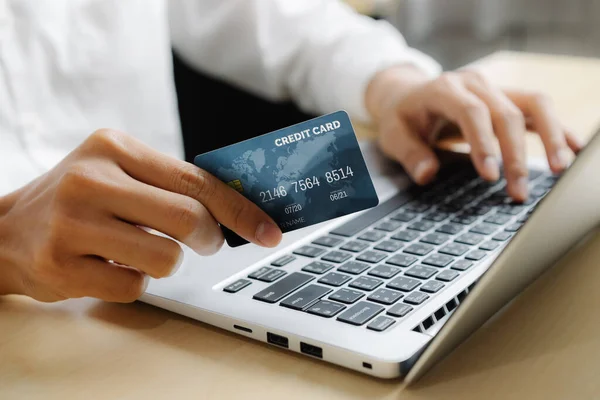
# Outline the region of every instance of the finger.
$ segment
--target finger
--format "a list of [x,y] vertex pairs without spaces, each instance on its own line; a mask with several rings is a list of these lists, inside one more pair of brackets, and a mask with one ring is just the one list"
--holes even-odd
[[503,93],[498,89],[475,80],[470,80],[466,84],[471,91],[486,103],[490,111],[493,126],[500,145],[503,160],[505,175],[507,182],[507,193],[517,201],[525,201],[528,196],[528,174],[525,144],[526,125],[524,116],[517,106]]
[[132,137],[112,131],[99,131],[94,138],[96,151],[103,151],[115,158],[123,170],[135,179],[156,187],[193,198],[205,206],[217,221],[235,232],[247,240],[266,247],[275,247],[281,240],[281,231],[272,219],[257,206],[237,192],[207,172],[191,164],[165,155],[153,149]]
[[390,158],[400,163],[405,170],[416,183],[421,185],[429,183],[435,176],[439,170],[440,166],[437,158],[431,148],[400,119],[396,118],[389,122],[387,126],[380,126],[380,147],[385,154]]
[[478,172],[485,180],[496,181],[499,177],[499,167],[494,148],[495,139],[489,111],[485,103],[465,88],[461,78],[451,74],[447,75],[430,85],[429,90],[424,97],[425,108],[444,117],[459,126],[465,138],[471,146],[471,157]]
[[68,297],[91,297],[111,302],[129,303],[138,299],[145,291],[149,281],[148,277],[139,271],[134,269],[121,267],[98,258],[92,257],[80,257],[77,261],[70,266],[66,272],[69,274],[71,285],[71,292]]
[[566,137],[567,144],[572,151],[576,154],[578,154],[583,150],[584,146],[583,142],[574,134],[569,130],[565,128],[565,139]]
[[79,249],[84,255],[95,256],[137,269],[154,278],[160,278],[173,275],[180,266],[183,260],[183,252],[179,244],[168,238],[149,233],[126,222],[115,220],[110,220],[97,223],[85,230],[82,230],[80,243],[87,243]]
[[564,129],[557,116],[557,114],[550,99],[544,96],[532,94],[524,92],[507,91],[507,94],[522,111],[531,118],[534,129],[540,136],[544,145],[550,167],[554,173],[560,173],[567,167],[570,162],[572,155],[567,142]]
[[224,240],[222,231],[214,218],[202,204],[193,198],[151,186],[133,179],[128,179],[123,183],[128,189],[98,199],[115,217],[133,224],[149,228],[163,233],[187,245],[197,253],[201,255],[210,255],[215,253],[222,247]]

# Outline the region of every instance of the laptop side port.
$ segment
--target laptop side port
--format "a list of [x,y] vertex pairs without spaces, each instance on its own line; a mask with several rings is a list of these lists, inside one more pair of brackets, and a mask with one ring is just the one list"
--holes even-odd
[[323,353],[322,348],[302,342],[300,342],[300,348],[302,353],[310,355],[314,357],[321,358],[322,360],[323,356]]
[[289,346],[289,342],[288,338],[283,336],[279,335],[269,332],[267,332],[267,339],[268,343],[281,347],[286,348],[290,347]]

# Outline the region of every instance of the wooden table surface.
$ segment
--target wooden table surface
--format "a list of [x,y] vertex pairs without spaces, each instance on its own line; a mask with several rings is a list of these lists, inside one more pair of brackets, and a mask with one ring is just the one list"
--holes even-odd
[[[600,399],[600,267],[600,237],[597,236],[562,261],[520,296],[504,311],[439,364],[414,387],[404,388],[401,381],[378,380],[255,342],[141,303],[122,305],[84,299],[44,305],[18,296],[0,297],[0,399],[230,399],[401,399]],[[600,122],[600,60],[510,53],[496,53],[479,64],[493,80],[503,85],[542,90],[553,97],[564,120],[584,138],[589,137]],[[531,155],[541,155],[541,149],[532,137],[528,146]]]

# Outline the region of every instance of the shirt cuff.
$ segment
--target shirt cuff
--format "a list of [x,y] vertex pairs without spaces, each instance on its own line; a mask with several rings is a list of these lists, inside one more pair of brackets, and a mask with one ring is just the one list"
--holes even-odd
[[388,68],[399,65],[410,64],[415,66],[423,71],[433,79],[442,72],[442,68],[432,57],[407,46],[403,38],[395,28],[385,21],[377,21],[373,31],[353,38],[352,57],[346,60],[351,60],[350,65],[339,66],[340,78],[337,92],[340,103],[353,119],[366,123],[372,122],[365,103],[365,96],[367,88],[372,78],[378,73]]

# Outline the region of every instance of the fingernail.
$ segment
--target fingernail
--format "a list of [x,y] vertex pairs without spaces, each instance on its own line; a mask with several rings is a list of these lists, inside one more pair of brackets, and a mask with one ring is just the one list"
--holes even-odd
[[564,169],[568,167],[570,163],[570,154],[567,150],[563,149],[560,149],[556,154],[553,161],[554,167],[557,169]]
[[144,275],[144,279],[142,289],[142,294],[145,293],[149,285],[150,280],[150,276],[148,275]]
[[262,222],[258,227],[256,231],[256,240],[265,246],[269,247],[273,247],[277,245],[281,240],[282,234],[280,229],[274,224],[270,222]]
[[495,157],[489,156],[484,159],[483,164],[483,168],[487,178],[494,181],[496,181],[500,178],[499,163]]
[[521,177],[517,179],[515,186],[516,193],[521,199],[526,200],[528,197],[528,184],[529,182],[527,177]]
[[184,254],[183,250],[182,250],[177,261],[173,267],[169,275],[170,276],[172,276],[176,274],[180,268],[183,262],[184,258]]
[[435,161],[430,159],[425,159],[420,161],[419,161],[413,170],[412,176],[415,181],[420,184],[423,184],[430,180],[437,171],[436,170],[437,166]]

